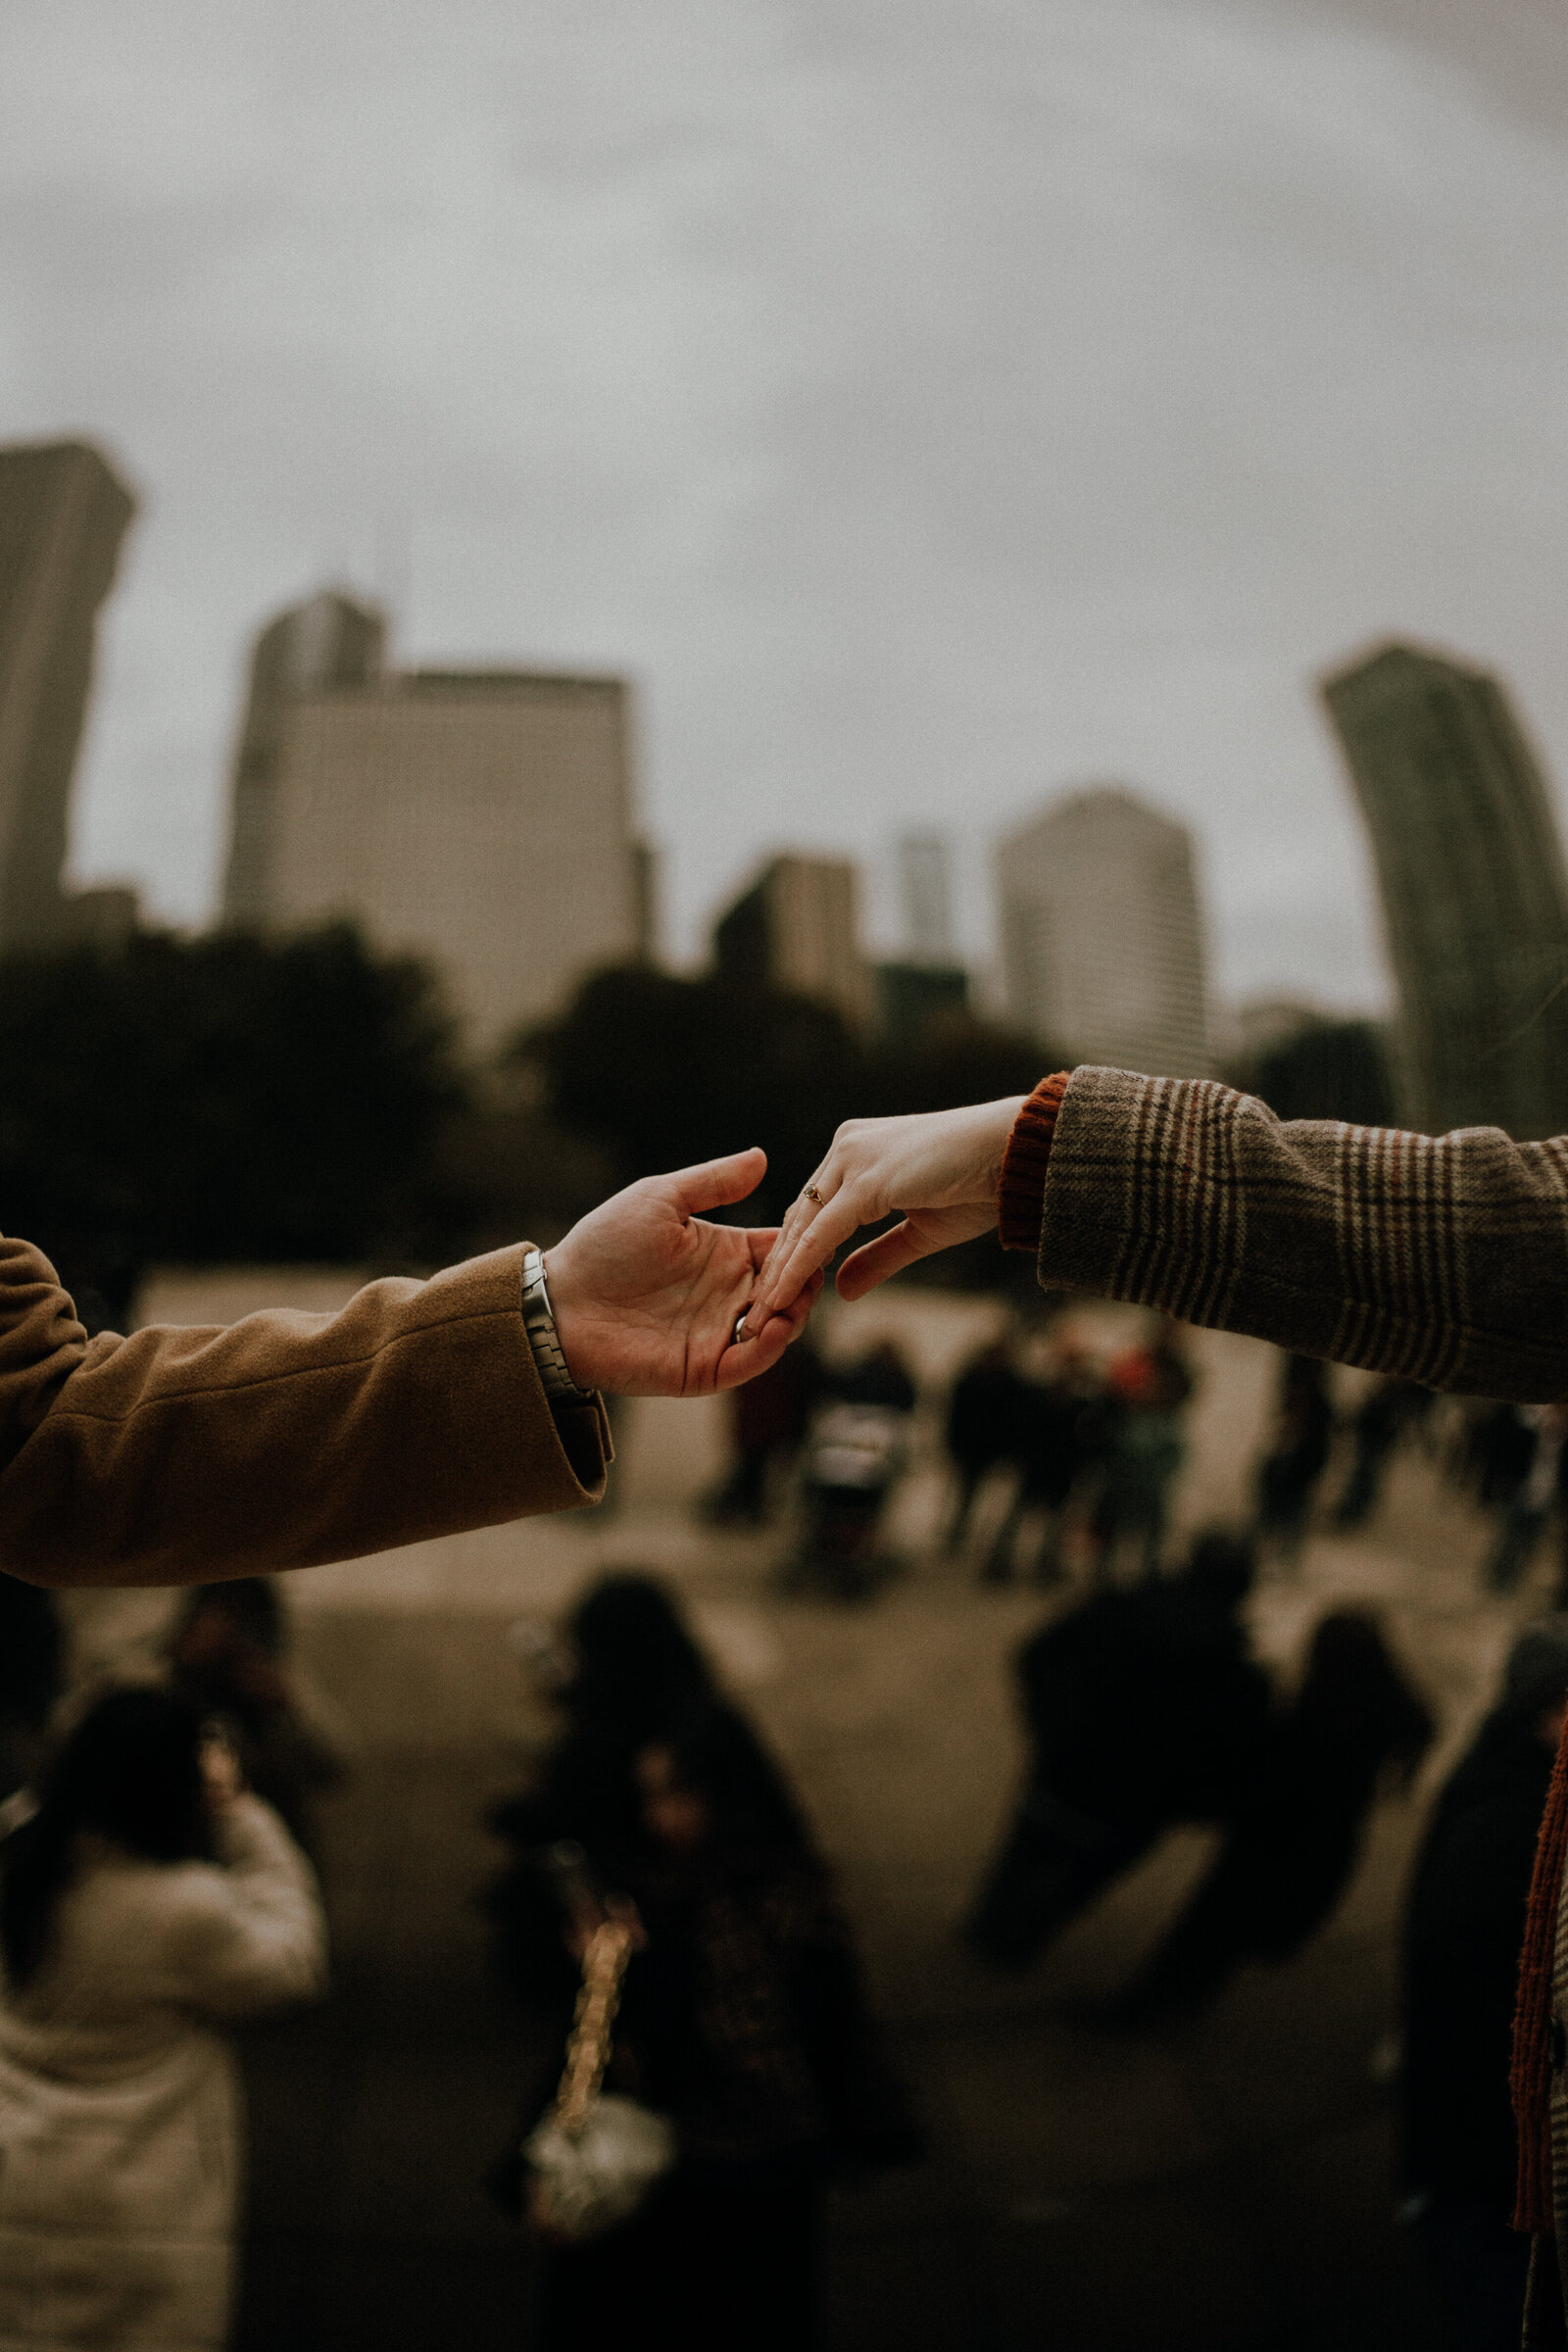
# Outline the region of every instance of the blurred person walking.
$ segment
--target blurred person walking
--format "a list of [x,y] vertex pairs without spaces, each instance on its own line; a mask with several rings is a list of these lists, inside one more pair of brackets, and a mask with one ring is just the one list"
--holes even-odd
[[1514,1408],[1518,1435],[1514,1456],[1523,1471],[1516,1481],[1509,1479],[1506,1494],[1498,1506],[1496,1539],[1484,1570],[1485,1582],[1494,1592],[1508,1593],[1516,1589],[1534,1557],[1553,1512],[1562,1505],[1567,1465],[1563,1440],[1568,1431],[1568,1414],[1561,1405],[1525,1405]]
[[1093,1594],[1031,1638],[1017,1654],[1016,1674],[1031,1751],[1025,1789],[997,1858],[987,1873],[966,1925],[967,1939],[979,1956],[1000,1967],[1022,1967],[1179,1820],[1233,1820],[1250,1802],[1267,1748],[1271,1692],[1267,1677],[1251,1658],[1241,1613],[1256,1570],[1250,1544],[1212,1530],[1196,1541],[1182,1576]]
[[1257,1472],[1257,1525],[1259,1538],[1287,1566],[1297,1563],[1303,1545],[1315,1491],[1328,1462],[1335,1418],[1323,1363],[1312,1357],[1287,1352],[1282,1367],[1280,1400],[1267,1450]]
[[1397,1664],[1375,1617],[1356,1608],[1327,1613],[1315,1630],[1300,1690],[1275,1731],[1253,1785],[1214,1862],[1162,1942],[1113,2008],[1128,2023],[1155,2023],[1183,2018],[1215,1997],[1247,1959],[1283,1962],[1298,1952],[1335,1912],[1358,1860],[1370,1812],[1384,1784],[1407,1788],[1434,1736],[1433,1715]]
[[1011,1457],[1019,1441],[1018,1418],[1024,1383],[1014,1364],[1012,1343],[1006,1334],[991,1341],[959,1370],[951,1390],[944,1426],[944,1441],[956,1482],[954,1505],[944,1540],[944,1550],[952,1555],[961,1550],[967,1539],[975,1500],[987,1474]]
[[315,1861],[318,1855],[317,1809],[318,1797],[340,1787],[349,1775],[347,1734],[288,1659],[288,1627],[281,1597],[271,1579],[243,1579],[194,1589],[183,1604],[168,1645],[171,1684],[208,1718],[219,1718],[234,1743],[245,1786],[277,1813],[297,1844]]
[[827,1398],[813,1419],[803,1464],[801,1484],[801,1535],[795,1554],[785,1565],[783,1580],[786,1591],[813,1587],[842,1601],[866,1599],[896,1565],[878,1544],[886,1505],[907,1465],[910,1424],[918,1398],[917,1385],[905,1357],[894,1342],[884,1341],[848,1367],[829,1371],[824,1385]]
[[1399,2079],[1400,2165],[1408,2218],[1447,2309],[1458,2352],[1514,2352],[1520,2341],[1531,2244],[1512,2229],[1519,2147],[1507,2083],[1519,1963],[1540,1824],[1568,1704],[1568,1613],[1528,1625],[1514,1642],[1494,1704],[1436,1799],[1412,1875],[1403,1933],[1403,2061]]
[[792,1468],[800,1453],[814,1403],[823,1384],[823,1372],[808,1340],[803,1337],[767,1370],[728,1393],[728,1413],[732,1453],[731,1468],[704,1507],[710,1524],[760,1527],[768,1518],[770,1483]]
[[312,1873],[271,1809],[240,1788],[230,1750],[212,1742],[195,1708],[170,1692],[136,1688],[104,1694],[66,1740],[43,1780],[36,1808],[0,1845],[0,2342],[18,2352],[88,2345],[122,2352],[219,2352],[227,2336],[243,2142],[238,2075],[226,2029],[242,2017],[322,1991],[326,1938]]
[[[544,2241],[540,2352],[595,2352],[641,2337],[799,2352],[816,2342],[821,2203],[835,2161],[898,2162],[918,2154],[918,2136],[872,2022],[858,1959],[834,1887],[790,1791],[744,1717],[711,1695],[680,1708],[631,1754],[623,1783],[570,1825],[589,1873],[638,1937],[623,1984],[606,2087],[635,2096],[673,2123],[678,2160],[630,2220],[585,2243]],[[536,1933],[512,1946],[515,1989],[554,2023],[563,2043],[576,1991],[581,1930],[563,1920],[547,1872],[535,1873]],[[511,2165],[493,2184],[526,2212],[526,2171]]]
[[1110,1364],[1102,1436],[1098,1450],[1099,1490],[1092,1522],[1102,1579],[1114,1578],[1124,1545],[1136,1546],[1138,1572],[1146,1581],[1158,1575],[1165,1542],[1171,1492],[1186,1455],[1181,1415],[1192,1394],[1193,1379],[1169,1327],[1152,1344],[1124,1351]]
[[1362,1527],[1376,1511],[1387,1467],[1405,1433],[1423,1421],[1433,1402],[1432,1393],[1407,1380],[1386,1379],[1373,1385],[1350,1419],[1354,1452],[1346,1483],[1333,1513],[1335,1527],[1348,1531]]

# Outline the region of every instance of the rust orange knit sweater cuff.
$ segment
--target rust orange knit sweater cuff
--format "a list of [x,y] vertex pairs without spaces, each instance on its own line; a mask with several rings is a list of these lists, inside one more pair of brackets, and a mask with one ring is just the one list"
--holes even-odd
[[1024,1103],[1016,1119],[1004,1152],[999,1189],[1000,1236],[1004,1249],[1038,1254],[1041,1239],[1045,1184],[1056,1120],[1071,1073],[1063,1071],[1045,1078]]

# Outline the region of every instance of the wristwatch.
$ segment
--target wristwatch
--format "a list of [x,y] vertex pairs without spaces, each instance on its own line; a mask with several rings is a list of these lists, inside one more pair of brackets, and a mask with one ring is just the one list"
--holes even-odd
[[573,1380],[563,1352],[548,1292],[543,1254],[536,1248],[525,1251],[521,1272],[521,1315],[547,1400],[553,1407],[591,1403],[593,1392],[581,1390]]

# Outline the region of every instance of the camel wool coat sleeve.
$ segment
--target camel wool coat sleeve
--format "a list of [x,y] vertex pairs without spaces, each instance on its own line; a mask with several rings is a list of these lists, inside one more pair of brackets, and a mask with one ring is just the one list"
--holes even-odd
[[398,1278],[371,1282],[334,1315],[270,1310],[223,1328],[157,1328],[88,1340],[47,1258],[24,1241],[0,1238],[0,1571],[40,1586],[174,1585],[263,1574],[355,1557],[432,1537],[598,1501],[612,1448],[599,1403],[553,1415],[540,1383],[520,1313],[522,1244],[455,1266],[425,1281]]
[[1150,1078],[1089,1065],[1073,1072],[1058,1109],[1045,1176],[1039,1264],[1042,1285],[1154,1306],[1185,1322],[1261,1337],[1288,1348],[1456,1393],[1541,1403],[1568,1397],[1568,1139],[1518,1145],[1497,1129],[1467,1129],[1439,1138],[1322,1121],[1281,1122],[1259,1102],[1210,1081]]

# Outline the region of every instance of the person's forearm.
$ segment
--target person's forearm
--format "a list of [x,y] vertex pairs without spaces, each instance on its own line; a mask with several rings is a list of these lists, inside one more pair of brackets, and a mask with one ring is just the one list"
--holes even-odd
[[597,1406],[553,1416],[542,1390],[520,1314],[520,1246],[455,1267],[427,1282],[393,1280],[369,1284],[336,1316],[266,1312],[224,1329],[161,1329],[86,1342],[45,1259],[24,1243],[0,1244],[0,1571],[47,1585],[181,1584],[308,1566],[598,1499],[609,1444]]
[[1468,1130],[1441,1139],[1322,1122],[1280,1123],[1260,1102],[1211,1082],[1142,1078],[1111,1069],[1079,1068],[1063,1090],[1045,1167],[1038,1264],[1042,1286],[1152,1305],[1185,1321],[1264,1338],[1284,1347],[1463,1394],[1544,1401],[1568,1396],[1568,1144],[1516,1145],[1497,1130]]

